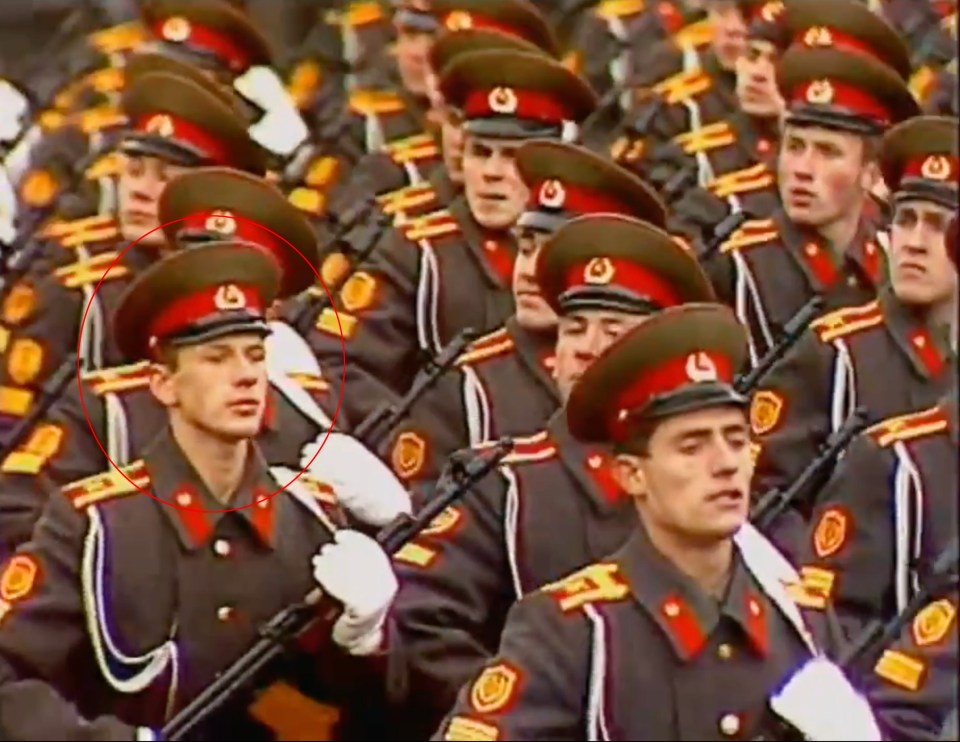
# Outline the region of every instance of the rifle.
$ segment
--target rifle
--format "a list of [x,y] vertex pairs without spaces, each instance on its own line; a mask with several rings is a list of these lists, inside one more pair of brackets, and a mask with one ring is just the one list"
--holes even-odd
[[764,533],[791,504],[805,494],[819,479],[826,469],[834,460],[867,425],[866,411],[858,407],[828,439],[818,454],[785,490],[775,486],[761,495],[752,509],[749,517],[751,524]]
[[[898,639],[906,628],[924,608],[937,596],[956,586],[958,580],[957,567],[960,550],[956,539],[939,553],[927,578],[901,611],[888,620],[874,619],[859,634],[838,656],[836,665],[848,675],[857,676],[869,673],[884,650]],[[769,710],[761,734],[753,738],[757,742],[795,742],[806,738],[789,722]]]
[[419,369],[410,388],[396,406],[383,402],[361,421],[352,432],[353,436],[360,440],[369,450],[377,450],[384,439],[403,418],[407,415],[418,400],[448,371],[470,342],[477,338],[480,333],[470,327],[459,332],[452,341],[442,348],[437,356],[428,360],[424,367]]
[[699,254],[700,263],[706,263],[713,259],[718,253],[720,246],[732,236],[747,220],[747,215],[742,211],[732,211],[714,227],[710,240],[705,243],[702,250]]
[[[162,740],[178,740],[188,735],[253,681],[261,670],[281,655],[295,638],[323,624],[328,626],[336,620],[341,608],[317,586],[301,600],[278,613],[260,629],[258,639],[239,659],[219,674],[214,681],[170,720],[162,729]],[[452,458],[440,479],[433,495],[416,516],[401,514],[377,535],[377,541],[388,555],[394,554],[426,528],[441,512],[464,496],[471,487],[495,468],[515,445],[508,439],[502,439],[492,448],[479,453],[466,452]]]
[[40,397],[25,416],[20,419],[13,427],[9,435],[5,437],[0,445],[0,460],[4,459],[11,453],[23,442],[39,420],[47,413],[52,405],[62,394],[69,379],[74,375],[76,367],[72,357],[64,360],[61,364],[43,385]]

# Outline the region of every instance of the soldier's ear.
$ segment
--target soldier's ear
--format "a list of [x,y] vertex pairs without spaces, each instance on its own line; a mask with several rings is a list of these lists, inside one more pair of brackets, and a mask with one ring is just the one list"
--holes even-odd
[[612,464],[612,473],[621,490],[633,498],[642,499],[646,497],[648,489],[645,475],[641,463],[642,459],[635,454],[619,453],[614,458]]
[[174,369],[163,361],[151,364],[150,372],[150,389],[155,398],[165,407],[169,408],[175,406],[177,402],[177,398],[173,381]]

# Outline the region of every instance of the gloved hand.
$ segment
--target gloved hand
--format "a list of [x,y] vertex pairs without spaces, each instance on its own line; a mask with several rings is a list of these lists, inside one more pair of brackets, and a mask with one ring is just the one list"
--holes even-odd
[[786,684],[770,701],[771,708],[805,735],[806,739],[816,742],[828,742],[832,740],[851,740],[857,742],[879,742],[882,737],[871,708],[867,700],[856,691],[839,667],[826,658],[818,657],[810,660],[788,680]]
[[234,89],[242,96],[265,111],[265,115],[247,130],[250,136],[267,150],[282,157],[288,157],[308,138],[309,132],[292,99],[288,94],[279,78],[271,68],[264,66],[254,66],[234,81]]
[[[390,469],[358,440],[344,433],[332,432],[324,444],[325,431],[315,440],[305,445],[301,451],[301,466],[306,467],[312,458],[317,455],[309,470],[313,476],[331,485],[341,506],[363,523],[379,527],[384,526],[399,514],[411,512],[411,500],[408,492]],[[322,443],[324,447],[316,454]]]
[[382,643],[384,622],[398,588],[398,583],[389,559],[380,546],[372,539],[357,531],[342,529],[335,534],[335,541],[324,545],[312,561],[314,578],[323,590],[343,604],[345,610],[334,625],[332,636],[334,642],[352,655],[363,656],[376,652]]
[[12,142],[19,134],[25,124],[23,119],[29,105],[27,98],[13,85],[6,80],[0,79],[0,142]]

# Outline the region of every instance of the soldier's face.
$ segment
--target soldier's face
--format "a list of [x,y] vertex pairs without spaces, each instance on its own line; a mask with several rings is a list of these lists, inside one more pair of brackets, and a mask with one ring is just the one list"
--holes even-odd
[[399,75],[403,86],[414,95],[424,96],[427,92],[427,75],[429,71],[429,55],[434,39],[433,35],[412,29],[400,27],[397,31],[397,37],[395,45],[395,53]]
[[[189,169],[185,167],[172,164],[158,158],[129,155],[124,155],[121,172],[118,178],[118,220],[122,237],[131,242],[140,239],[143,235],[159,226],[157,211],[157,205],[160,195],[168,182]],[[163,231],[157,230],[141,241],[139,245],[160,244],[164,241]]]
[[746,40],[747,27],[743,14],[735,0],[711,0],[707,3],[708,11],[708,18],[714,33],[712,47],[720,64],[724,69],[733,70],[737,60],[744,52]]
[[176,431],[178,425],[185,426],[199,434],[224,442],[234,442],[256,436],[260,429],[266,403],[267,381],[264,339],[254,334],[238,334],[183,348],[177,351],[177,362],[174,368],[159,364],[151,379],[151,391],[169,411]]
[[859,213],[865,196],[874,180],[875,166],[865,162],[865,143],[862,137],[849,133],[817,127],[799,127],[787,125],[784,132],[778,162],[778,187],[787,214],[795,223],[815,227],[828,225],[852,213]]
[[469,134],[465,136],[463,164],[465,193],[472,214],[482,227],[493,230],[506,230],[514,225],[526,204],[528,191],[517,170],[515,160],[516,151],[522,143],[520,140],[483,138]]
[[517,320],[522,327],[534,331],[542,331],[554,329],[557,324],[557,316],[541,294],[536,272],[537,261],[540,251],[549,238],[550,234],[538,230],[522,229],[517,232],[518,251],[514,266],[512,286],[516,309]]
[[747,519],[753,465],[750,453],[750,433],[746,416],[742,410],[732,407],[716,407],[678,415],[666,419],[655,428],[648,442],[645,455],[622,454],[616,457],[615,476],[625,492],[634,497],[641,518],[654,544],[675,546],[688,545],[693,542],[702,544],[731,537]]
[[745,53],[738,58],[736,66],[736,92],[740,106],[745,113],[752,116],[767,118],[780,116],[784,109],[784,101],[776,85],[775,67],[777,56],[776,48],[771,42],[752,39],[747,42]]
[[601,354],[622,336],[645,321],[648,316],[610,310],[577,310],[559,317],[556,351],[555,375],[558,388],[563,400],[567,399],[571,390],[576,383]]
[[891,232],[890,263],[891,281],[895,292],[899,299],[908,304],[927,306],[953,300],[957,291],[957,269],[946,251],[945,236],[952,214],[947,208],[931,202],[912,200],[900,203],[895,210]]

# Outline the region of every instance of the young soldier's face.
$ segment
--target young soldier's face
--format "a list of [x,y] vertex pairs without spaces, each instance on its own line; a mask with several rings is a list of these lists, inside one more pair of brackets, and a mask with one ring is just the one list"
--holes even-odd
[[854,134],[818,127],[800,127],[787,125],[783,135],[778,164],[778,185],[781,198],[788,215],[795,223],[817,228],[830,224],[851,213],[860,213],[864,196],[872,185],[875,167],[865,161],[865,143],[862,137]]
[[418,96],[427,95],[427,75],[429,71],[429,54],[434,41],[434,36],[429,33],[401,27],[397,29],[397,37],[394,50],[398,71],[402,85],[411,93]]
[[622,336],[645,321],[649,315],[641,315],[611,310],[591,310],[571,311],[559,318],[555,368],[556,382],[562,398],[565,402],[574,385],[601,354]]
[[518,140],[480,137],[468,134],[465,139],[463,163],[465,193],[472,214],[482,227],[493,230],[506,230],[514,225],[527,202],[528,192],[516,168],[515,154],[522,142]]
[[[158,158],[129,155],[124,155],[123,165],[118,180],[118,218],[121,235],[126,240],[132,242],[159,226],[157,211],[157,205],[160,195],[168,182],[189,169],[185,167],[172,164]],[[165,240],[162,230],[157,230],[141,241],[139,245],[160,244]]]
[[736,66],[736,93],[741,109],[749,115],[766,118],[778,117],[784,111],[784,103],[776,84],[775,64],[777,57],[777,49],[771,42],[757,39],[747,41],[745,53],[738,58]]
[[673,541],[702,544],[731,537],[748,518],[750,483],[754,469],[750,453],[750,430],[744,411],[733,407],[715,407],[674,416],[666,419],[655,428],[649,440],[646,455],[617,455],[616,476],[624,490],[634,497],[642,520],[655,543],[658,535]]
[[930,305],[948,301],[956,295],[958,278],[956,269],[947,252],[944,236],[953,213],[946,208],[928,201],[913,200],[900,203],[895,210],[891,231],[890,268],[893,289],[900,300],[908,304],[921,305]]
[[557,325],[557,316],[541,294],[536,272],[537,260],[541,249],[550,236],[547,232],[525,228],[517,232],[518,251],[514,264],[512,287],[516,310],[517,321],[523,328],[534,331],[553,330]]
[[735,0],[710,0],[707,4],[709,22],[713,30],[713,38],[712,47],[720,64],[724,69],[733,70],[737,60],[744,52],[746,39],[747,27],[743,14]]
[[260,430],[266,402],[267,380],[264,339],[254,334],[238,334],[182,348],[177,351],[175,369],[160,364],[151,380],[151,389],[160,402],[181,422],[202,433],[224,442],[235,442],[255,437]]

